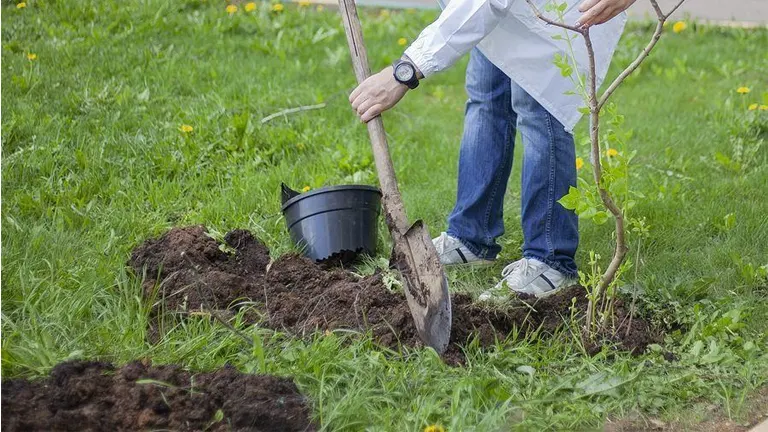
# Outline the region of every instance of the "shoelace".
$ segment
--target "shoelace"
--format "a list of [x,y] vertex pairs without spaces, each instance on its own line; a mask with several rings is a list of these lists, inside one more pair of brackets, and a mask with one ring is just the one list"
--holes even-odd
[[513,272],[519,268],[520,268],[526,278],[533,267],[530,263],[528,259],[523,258],[508,265],[501,271],[502,279],[490,292],[496,293],[501,292],[506,292],[507,290],[505,282],[507,277]]
[[523,259],[514,262],[506,266],[502,271],[502,278],[506,278],[510,274],[517,269],[520,268],[524,276],[528,276],[531,269],[531,266],[528,259],[523,258]]
[[448,237],[448,235],[444,232],[436,239],[435,244],[436,249],[438,253],[439,254],[443,254],[445,251],[445,241]]

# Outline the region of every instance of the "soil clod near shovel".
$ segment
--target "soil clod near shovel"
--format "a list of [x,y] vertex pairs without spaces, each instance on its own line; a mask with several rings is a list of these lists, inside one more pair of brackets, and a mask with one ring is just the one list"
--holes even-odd
[[77,361],[58,364],[47,379],[32,381],[17,379],[2,382],[2,431],[129,431],[152,430],[195,431],[313,431],[317,428],[310,422],[310,409],[305,398],[290,379],[270,376],[242,374],[229,366],[210,373],[193,374],[176,366],[152,366],[136,361],[117,369],[109,363]]
[[[371,332],[379,344],[396,350],[400,346],[421,347],[420,341],[403,293],[388,290],[380,274],[362,278],[340,269],[326,270],[303,257],[292,254],[281,257],[270,264],[268,249],[247,231],[237,230],[226,235],[224,240],[235,253],[228,253],[208,234],[202,225],[173,229],[158,239],[148,241],[133,251],[129,264],[138,275],[147,272],[143,287],[145,298],[155,299],[155,311],[191,312],[205,310],[235,310],[246,305],[256,305],[259,317],[249,313],[249,317],[273,329],[286,331],[301,336],[323,330],[346,329]],[[467,294],[454,294],[452,298],[453,316],[450,346],[444,357],[450,363],[462,362],[461,346],[476,337],[483,348],[505,338],[516,328],[524,332],[540,329],[544,333],[553,333],[570,317],[572,308],[579,313],[585,310],[587,302],[582,287],[572,286],[546,299],[522,299],[501,307],[491,307],[474,303]],[[658,339],[645,320],[635,317],[628,335],[625,328],[608,338],[620,348],[639,354]],[[616,323],[628,323],[628,316],[619,301],[616,308]],[[600,346],[587,347],[597,352]]]

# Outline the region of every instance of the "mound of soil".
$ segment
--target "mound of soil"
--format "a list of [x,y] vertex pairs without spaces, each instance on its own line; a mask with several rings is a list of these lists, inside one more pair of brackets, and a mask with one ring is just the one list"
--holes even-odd
[[57,365],[46,379],[34,381],[20,379],[4,381],[2,385],[2,431],[127,431],[152,430],[197,431],[312,431],[317,429],[310,421],[310,410],[307,402],[290,379],[267,376],[242,374],[229,366],[211,373],[193,374],[176,366],[151,366],[137,361],[117,369],[109,363],[75,361]]
[[[173,229],[158,239],[149,240],[134,250],[128,263],[138,275],[145,271],[144,297],[154,299],[156,308],[184,313],[205,310],[235,310],[247,304],[257,304],[262,316],[250,317],[271,328],[302,335],[317,331],[339,329],[370,330],[380,344],[395,349],[401,345],[421,347],[404,294],[388,290],[379,274],[363,278],[339,269],[326,270],[305,258],[292,254],[281,257],[271,263],[267,248],[247,231],[235,230],[225,236],[225,243],[235,252],[229,253],[207,234],[203,225]],[[546,299],[522,298],[501,308],[475,304],[467,294],[452,295],[453,319],[451,341],[445,360],[458,362],[462,357],[460,346],[474,337],[478,338],[481,346],[490,346],[498,339],[504,339],[515,328],[525,331],[540,329],[544,332],[553,332],[563,324],[563,316],[570,316],[572,306],[577,311],[585,311],[587,302],[582,287],[572,286]],[[622,349],[640,353],[657,339],[645,320],[634,318],[629,333],[625,328],[609,338]],[[616,323],[628,323],[627,314],[619,303],[616,309]]]

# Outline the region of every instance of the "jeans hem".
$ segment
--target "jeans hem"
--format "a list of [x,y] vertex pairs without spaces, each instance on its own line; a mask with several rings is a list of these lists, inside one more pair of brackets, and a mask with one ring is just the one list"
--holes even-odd
[[566,268],[566,266],[561,262],[555,261],[532,254],[527,253],[522,256],[528,259],[533,259],[537,261],[541,262],[556,270],[564,275],[569,278],[574,278],[578,277],[578,271],[572,271]]

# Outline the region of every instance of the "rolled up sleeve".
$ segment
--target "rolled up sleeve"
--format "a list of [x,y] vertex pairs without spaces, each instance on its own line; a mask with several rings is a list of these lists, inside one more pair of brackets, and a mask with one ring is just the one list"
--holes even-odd
[[415,41],[406,49],[405,53],[419,69],[425,77],[450,67],[473,48],[497,26],[501,18],[505,16],[513,0],[452,0],[443,11],[436,21],[423,30]]

